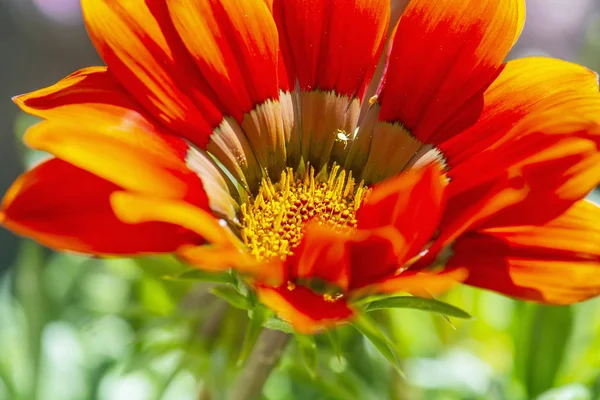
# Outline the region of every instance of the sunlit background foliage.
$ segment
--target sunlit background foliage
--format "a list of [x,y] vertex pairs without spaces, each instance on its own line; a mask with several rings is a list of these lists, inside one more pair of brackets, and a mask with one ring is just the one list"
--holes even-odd
[[[219,286],[191,279],[174,259],[114,260],[87,259],[75,255],[55,254],[31,242],[17,239],[2,229],[0,233],[0,399],[29,400],[74,400],[221,399],[230,386],[248,349],[245,344],[249,313],[230,305],[213,294]],[[600,400],[600,298],[571,307],[550,307],[513,301],[498,295],[460,287],[443,297],[444,301],[459,306],[475,317],[469,320],[449,319],[415,310],[380,311],[370,314],[384,327],[399,356],[399,369],[395,368],[351,327],[337,329],[334,334],[317,336],[315,343],[303,337],[293,343],[265,387],[264,397],[271,400],[296,399],[487,399]],[[79,0],[0,0],[0,193],[4,191],[19,172],[45,156],[27,151],[20,143],[21,134],[36,120],[17,112],[9,97],[52,83],[77,68],[99,63],[81,24]],[[600,71],[600,0],[528,0],[528,19],[524,35],[511,56],[543,54],[578,62]]]

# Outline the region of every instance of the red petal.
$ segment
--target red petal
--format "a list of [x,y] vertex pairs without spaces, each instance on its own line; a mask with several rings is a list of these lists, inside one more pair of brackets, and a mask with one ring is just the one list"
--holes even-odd
[[328,328],[348,320],[353,316],[354,312],[349,306],[343,298],[336,301],[328,301],[322,296],[302,286],[297,286],[291,290],[286,287],[278,287],[258,286],[256,289],[260,301],[276,312],[279,317],[289,322],[296,331],[307,334],[311,334],[323,329]]
[[25,140],[28,145],[37,149],[49,152],[66,161],[87,170],[128,190],[154,196],[184,199],[203,208],[207,208],[208,201],[199,177],[187,167],[186,160],[189,147],[183,140],[155,132],[153,127],[142,119],[137,119],[134,112],[128,117],[123,116],[120,109],[113,113],[105,112],[92,112],[72,121],[62,118],[57,118],[35,125],[26,133]]
[[344,291],[348,288],[350,277],[349,261],[345,246],[345,237],[331,228],[315,224],[311,224],[306,228],[302,242],[290,257],[286,261],[286,266],[290,272],[292,279],[298,278],[307,279],[321,279],[328,283],[336,285]]
[[161,133],[160,128],[137,104],[105,67],[91,67],[75,72],[52,86],[14,98],[15,102],[26,112],[50,120],[35,126],[26,133],[25,141],[32,147],[52,153],[58,157],[104,178],[124,188],[153,195],[184,198],[204,208],[207,200],[198,175],[187,168],[189,145],[183,140]]
[[152,125],[151,118],[146,115],[131,96],[120,84],[114,75],[104,67],[88,67],[75,72],[51,86],[23,95],[14,98],[15,103],[25,112],[45,119],[56,118],[66,118],[64,119],[87,117],[91,114],[98,114],[98,118],[104,118],[108,115],[118,116],[122,119],[144,120],[148,125]]
[[408,254],[411,250],[411,246],[397,229],[389,225],[384,227],[370,230],[359,230],[352,235],[347,244],[347,252],[350,263],[350,275],[351,277],[350,290],[356,290],[386,277],[393,276],[406,261],[409,257]]
[[277,28],[265,0],[223,1],[196,0],[184,2],[177,0],[167,0],[167,4],[173,23],[186,47],[191,54],[204,78],[224,106],[224,111],[240,122],[244,114],[252,110],[256,105],[279,97],[278,76],[277,72],[279,51]]
[[[423,0],[412,0],[399,21],[391,46],[387,68],[379,95],[381,102],[380,120],[401,123],[421,142],[425,142],[437,131],[443,132],[443,123],[466,103],[475,98],[482,104],[484,92],[500,71],[501,64],[521,31],[524,20],[525,0],[441,0],[437,1]],[[481,108],[472,108],[472,114],[463,116],[462,130],[477,120]]]
[[405,243],[409,248],[406,252],[409,259],[425,247],[426,242],[430,241],[437,229],[444,208],[443,197],[447,182],[439,165],[432,165],[424,168],[410,170],[375,186],[365,202],[357,212],[358,229],[372,229],[389,225],[395,227],[405,239]]
[[221,121],[222,117],[217,100],[205,81],[203,81],[188,52],[182,44],[171,22],[164,2],[138,0],[124,1],[92,0],[82,0],[83,13],[90,36],[101,56],[123,86],[129,90],[139,103],[166,126],[202,147],[206,144],[212,131]]
[[301,90],[306,91],[318,90],[325,91],[335,91],[337,94],[361,98],[373,74],[383,46],[388,27],[390,15],[389,0],[300,0],[296,1],[273,0],[274,13],[278,21],[281,36],[288,41],[292,59],[289,63],[293,62]]
[[424,271],[405,271],[394,277],[388,278],[364,288],[360,293],[362,294],[369,293],[397,293],[404,292],[423,297],[429,297],[434,294],[440,294],[447,291],[457,284],[464,281],[468,275],[467,269],[461,268],[448,268],[440,272]]
[[315,224],[307,227],[302,242],[295,251],[293,255],[286,260],[286,265],[290,273],[290,279],[319,279],[329,284],[335,285],[343,291],[354,290],[369,284],[386,276],[393,275],[406,258],[406,254],[409,248],[403,238],[395,228],[391,226],[368,230],[359,230],[349,233],[340,233],[329,227],[320,226]]
[[453,247],[454,256],[448,262],[448,267],[464,267],[469,269],[469,277],[465,283],[523,299],[555,304],[569,304],[587,299],[600,294],[600,232],[600,208],[587,202],[578,202],[563,215],[542,226],[520,226],[484,231],[467,235],[459,239]]
[[143,253],[157,253],[170,252],[185,244],[201,243],[201,238],[182,227],[163,223],[147,223],[132,225],[121,222],[115,215],[111,207],[110,198],[113,193],[122,189],[112,183],[58,159],[52,159],[42,164],[19,178],[7,192],[0,208],[0,223],[19,234],[31,237],[45,245],[57,249],[93,254],[132,255]]
[[[566,101],[571,101],[570,97],[578,95],[582,98],[598,95],[597,75],[584,67],[557,59],[536,57],[509,61],[498,77],[484,94],[484,106],[477,123],[443,143],[439,147],[450,166],[455,166],[486,149],[503,138],[524,116],[546,111],[554,104],[564,107]],[[573,103],[573,110],[564,109],[562,119],[577,111],[577,105]],[[445,133],[452,132],[456,131],[450,127]],[[459,113],[455,118],[459,121],[462,117]]]
[[[501,184],[508,181],[505,176],[520,178],[523,183],[524,197],[503,210],[499,209],[496,217],[486,222],[488,227],[497,224],[537,224],[557,216],[575,202],[583,197],[599,183],[600,157],[598,150],[600,135],[600,121],[594,121],[593,114],[581,113],[572,113],[568,119],[563,113],[567,111],[554,107],[543,113],[534,114],[523,120],[508,134],[509,138],[494,147],[480,153],[449,171],[452,181],[448,191],[449,198],[447,215],[451,216],[455,213],[464,213],[466,202],[473,202],[473,192],[485,196],[483,188]],[[581,100],[582,105],[591,105],[600,110],[600,95],[593,98]],[[544,202],[544,207],[538,207],[540,200]]]

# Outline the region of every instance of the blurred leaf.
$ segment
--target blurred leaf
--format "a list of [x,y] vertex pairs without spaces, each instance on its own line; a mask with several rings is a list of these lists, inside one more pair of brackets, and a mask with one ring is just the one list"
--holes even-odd
[[237,362],[237,366],[240,367],[246,360],[254,346],[259,335],[263,328],[263,325],[269,317],[269,313],[267,309],[262,306],[256,306],[250,313],[250,319],[245,334],[241,350]]
[[333,351],[338,359],[338,360],[342,360],[343,357],[342,352],[342,348],[340,340],[338,336],[337,331],[336,329],[329,329],[325,331],[328,338]]
[[181,262],[180,262],[174,257],[170,255],[165,255],[163,256],[158,256],[135,258],[133,260],[144,272],[157,278],[161,278],[165,275],[171,275],[184,272],[185,268]]
[[163,275],[162,279],[173,281],[185,281],[183,282],[192,281],[203,282],[224,283],[233,284],[235,280],[229,272],[218,273],[212,272],[207,272],[196,268],[192,268],[184,271],[180,273],[173,275]]
[[306,369],[296,364],[291,364],[288,368],[289,374],[298,385],[298,389],[305,391],[310,388],[313,396],[297,396],[296,398],[300,399],[347,400],[356,400],[357,398],[356,394],[349,391],[347,387],[336,382],[325,379],[314,379],[306,370]]
[[27,398],[35,398],[39,396],[40,372],[42,335],[45,326],[51,318],[51,305],[44,290],[42,279],[42,271],[45,261],[43,248],[31,241],[24,241],[21,247],[16,262],[17,272],[15,278],[16,297],[25,312],[27,320],[28,346],[31,380],[31,385],[27,389]]
[[374,301],[366,305],[366,310],[369,311],[394,308],[403,308],[418,309],[423,311],[434,312],[447,316],[468,319],[472,316],[460,308],[454,306],[434,299],[430,299],[411,296],[400,296],[398,297],[387,297],[389,298]]
[[139,290],[141,302],[146,310],[159,315],[167,315],[171,314],[175,307],[175,305],[164,285],[161,281],[149,276],[144,276],[140,283]]
[[399,361],[398,356],[391,341],[383,331],[378,327],[376,323],[365,314],[361,314],[351,324],[374,345],[377,350],[381,353],[390,364],[402,374]]
[[575,384],[573,385],[569,385],[553,389],[546,392],[539,396],[537,400],[592,400],[592,395],[590,391],[586,386],[580,385]]
[[264,323],[263,327],[269,329],[283,331],[281,332],[292,334],[294,333],[294,331],[290,324],[276,317],[271,317]]
[[314,335],[309,335],[295,334],[294,336],[302,357],[302,364],[306,369],[309,375],[314,379],[316,379],[317,375],[318,358],[317,353],[317,347]]
[[566,347],[572,330],[573,322],[573,313],[571,307],[551,306],[532,304],[527,304],[520,307],[519,312],[515,317],[518,328],[516,343],[515,371],[523,382],[530,398],[534,398],[552,387],[566,351]]
[[219,286],[212,289],[211,290],[212,293],[228,302],[229,304],[238,309],[247,310],[252,308],[252,306],[248,299],[241,294],[234,288],[230,286]]

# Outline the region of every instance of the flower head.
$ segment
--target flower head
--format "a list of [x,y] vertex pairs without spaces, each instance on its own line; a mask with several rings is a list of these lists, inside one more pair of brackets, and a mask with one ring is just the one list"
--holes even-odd
[[[551,58],[529,58],[505,62],[506,55],[518,37],[524,23],[524,0],[412,0],[398,23],[390,28],[389,0],[145,0],[82,0],[83,13],[92,40],[107,66],[82,69],[50,87],[14,99],[24,111],[45,119],[26,133],[26,144],[55,156],[20,177],[6,194],[0,209],[0,224],[53,248],[97,255],[129,255],[174,253],[192,265],[215,272],[235,268],[263,302],[300,332],[313,332],[350,319],[357,313],[356,301],[368,295],[405,292],[428,297],[460,281],[523,299],[559,304],[577,302],[600,294],[600,209],[582,198],[600,182],[600,98],[596,74],[580,66]],[[383,53],[382,74],[375,72]]]

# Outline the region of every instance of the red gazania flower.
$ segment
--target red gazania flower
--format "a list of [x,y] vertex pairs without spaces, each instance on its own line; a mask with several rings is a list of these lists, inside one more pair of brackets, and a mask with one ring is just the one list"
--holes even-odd
[[[24,111],[45,119],[26,133],[26,144],[55,156],[19,178],[3,198],[0,220],[5,227],[56,249],[99,255],[130,255],[174,253],[191,264],[207,270],[237,269],[263,302],[300,332],[312,332],[353,318],[356,300],[367,295],[406,292],[427,297],[459,281],[527,300],[566,305],[600,294],[600,209],[582,198],[600,181],[600,100],[596,75],[581,66],[546,57],[504,61],[524,23],[524,0],[412,0],[385,45],[390,21],[389,0],[81,0],[89,34],[107,66],[82,69],[50,87],[14,99]],[[366,95],[384,46],[387,54],[382,80],[374,83],[376,96]]]

